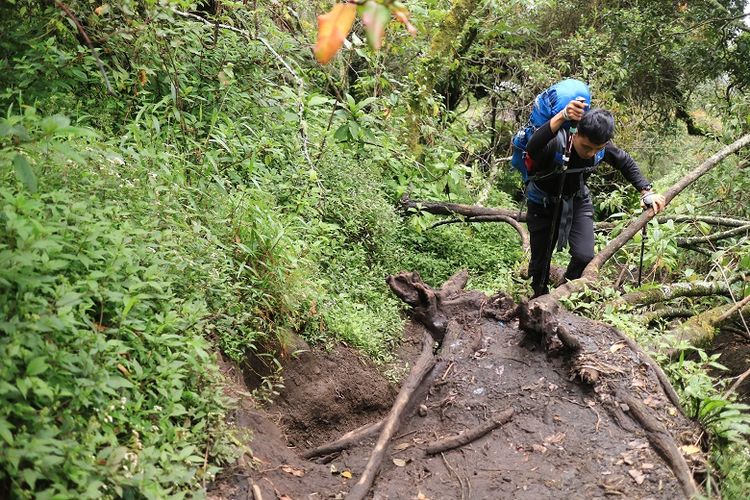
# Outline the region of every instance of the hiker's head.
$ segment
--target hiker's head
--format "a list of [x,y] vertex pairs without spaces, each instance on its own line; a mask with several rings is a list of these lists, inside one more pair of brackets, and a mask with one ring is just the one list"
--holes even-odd
[[584,114],[577,127],[577,133],[574,139],[574,146],[579,156],[583,158],[591,158],[613,137],[615,128],[614,117],[610,112],[600,108],[595,108],[589,110]]

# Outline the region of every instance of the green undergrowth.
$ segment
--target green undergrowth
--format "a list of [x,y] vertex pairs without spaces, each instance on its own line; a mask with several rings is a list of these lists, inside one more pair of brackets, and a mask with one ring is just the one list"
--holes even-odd
[[[468,171],[448,148],[433,148],[430,164],[418,167],[404,152],[397,133],[372,117],[395,102],[388,100],[353,101],[327,127],[335,102],[314,89],[321,70],[308,67],[310,82],[303,96],[283,65],[262,44],[228,32],[211,44],[212,28],[177,19],[162,10],[145,21],[126,5],[112,8],[111,19],[91,17],[86,20],[107,36],[102,48],[115,96],[106,95],[95,60],[56,11],[32,10],[24,3],[27,22],[17,23],[2,15],[2,45],[14,55],[1,61],[0,213],[0,358],[0,492],[21,498],[160,498],[199,495],[221,467],[237,456],[240,441],[225,422],[232,402],[222,396],[223,381],[215,360],[219,354],[241,362],[249,352],[284,352],[294,334],[321,346],[345,341],[379,362],[388,361],[401,337],[405,306],[388,291],[384,277],[400,271],[416,271],[435,287],[460,268],[469,268],[474,284],[488,290],[511,282],[510,269],[521,250],[512,231],[501,225],[456,225],[426,230],[429,217],[404,217],[395,206],[409,184],[433,180],[420,194],[439,197],[446,188],[465,194]],[[289,35],[267,25],[280,49],[290,43]],[[300,124],[299,98],[306,104]],[[374,138],[382,147],[364,145]]]
[[[110,177],[99,168],[116,159],[98,144],[91,129],[73,127],[61,116],[41,120],[29,107],[24,117],[12,116],[0,122],[0,159],[16,168],[2,172],[0,231],[0,330],[0,355],[4,360],[0,376],[0,425],[2,482],[15,498],[43,498],[162,497],[192,491],[211,478],[234,451],[225,423],[226,404],[212,346],[206,340],[208,304],[195,289],[188,294],[171,256],[184,253],[174,230],[143,224],[131,213],[138,199],[123,198],[121,190],[113,191],[123,176]],[[66,187],[65,176],[77,179]]]

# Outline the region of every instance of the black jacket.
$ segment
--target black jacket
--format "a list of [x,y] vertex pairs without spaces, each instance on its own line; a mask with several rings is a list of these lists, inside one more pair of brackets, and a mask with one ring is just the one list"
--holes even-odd
[[[561,128],[556,134],[564,137],[557,137],[551,130],[549,121],[535,131],[527,145],[527,155],[533,160],[534,166],[531,175],[536,176],[542,176],[555,168],[555,155],[560,152],[560,145],[566,143],[567,132]],[[642,174],[636,163],[630,155],[613,144],[609,141],[605,146],[605,154],[603,160],[620,171],[629,182],[639,191],[651,185]],[[569,196],[575,194],[583,185],[592,172],[579,172],[566,175],[563,191],[563,196]],[[554,174],[534,181],[538,187],[549,194],[556,193],[559,188],[561,174]],[[581,159],[573,147],[568,167],[570,169],[580,169],[594,166],[594,159]]]

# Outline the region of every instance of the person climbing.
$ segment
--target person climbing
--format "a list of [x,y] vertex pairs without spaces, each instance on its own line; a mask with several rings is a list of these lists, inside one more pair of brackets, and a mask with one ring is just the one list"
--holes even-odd
[[571,258],[565,274],[565,280],[578,279],[594,256],[594,209],[586,182],[601,160],[617,168],[641,194],[641,206],[652,209],[654,216],[665,208],[665,197],[652,191],[651,183],[645,179],[633,158],[611,142],[615,128],[614,117],[610,112],[600,108],[589,109],[585,98],[579,97],[569,101],[565,107],[535,131],[526,145],[526,161],[536,174],[527,183],[526,195],[528,203],[527,224],[530,235],[531,256],[529,268],[535,298],[548,292],[549,268],[554,244],[560,250],[568,243]]

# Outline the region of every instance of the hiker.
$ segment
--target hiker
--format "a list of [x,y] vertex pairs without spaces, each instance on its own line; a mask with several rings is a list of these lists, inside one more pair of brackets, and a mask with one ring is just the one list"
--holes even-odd
[[[614,119],[611,113],[602,109],[587,109],[588,104],[583,97],[569,101],[567,105],[533,133],[526,148],[526,162],[533,164],[534,177],[529,180],[527,187],[528,210],[527,223],[530,235],[531,255],[529,270],[535,297],[546,294],[552,246],[556,243],[559,251],[568,243],[571,259],[565,273],[566,280],[578,279],[594,256],[594,232],[593,219],[594,211],[586,181],[601,160],[617,168],[641,194],[641,206],[652,208],[654,215],[665,209],[665,198],[651,190],[651,185],[644,177],[631,156],[610,142],[614,134]],[[556,207],[560,210],[559,231],[553,231]],[[562,195],[558,204],[555,198],[560,189]],[[561,173],[563,162],[567,167],[566,174]],[[570,148],[569,158],[565,161],[566,150]],[[577,131],[570,135],[577,121]]]

